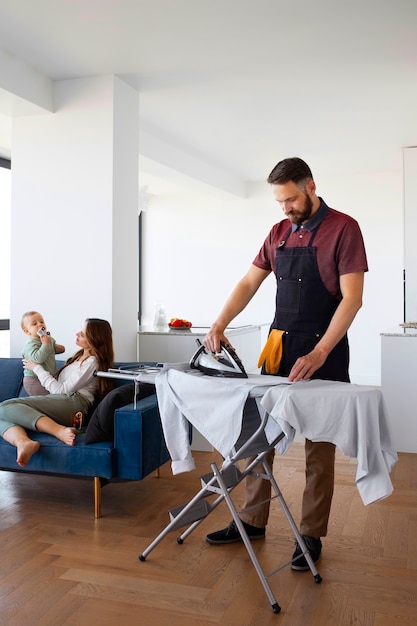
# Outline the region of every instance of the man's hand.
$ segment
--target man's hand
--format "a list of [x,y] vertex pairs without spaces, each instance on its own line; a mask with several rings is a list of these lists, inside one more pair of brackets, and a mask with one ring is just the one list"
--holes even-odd
[[213,325],[210,329],[204,338],[203,343],[208,350],[214,353],[220,352],[220,344],[224,342],[227,346],[231,344],[224,334],[223,330],[216,329]]
[[316,349],[306,355],[298,358],[295,363],[290,372],[288,379],[291,382],[297,382],[303,380],[308,380],[324,363],[328,355],[323,354]]

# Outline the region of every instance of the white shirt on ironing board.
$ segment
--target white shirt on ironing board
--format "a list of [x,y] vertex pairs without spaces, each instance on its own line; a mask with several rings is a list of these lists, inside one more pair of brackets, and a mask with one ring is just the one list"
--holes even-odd
[[243,408],[249,395],[256,397],[259,405],[271,415],[265,433],[270,442],[276,437],[275,423],[287,436],[276,445],[280,453],[284,454],[291,444],[296,432],[313,441],[326,441],[334,443],[347,455],[358,459],[356,483],[364,504],[368,504],[391,494],[393,489],[389,474],[397,459],[385,406],[381,392],[377,388],[338,382],[317,380],[289,384],[286,378],[271,376],[253,375],[245,379],[210,377],[188,370],[186,364],[165,367],[155,378],[159,407],[167,446],[171,456],[173,474],[189,471],[195,468],[188,438],[188,420],[225,458],[229,455],[240,434],[242,424]]
[[167,446],[171,456],[173,474],[189,471],[195,468],[188,437],[189,430],[187,420],[225,457],[230,453],[241,432],[243,409],[249,394],[261,397],[271,385],[289,384],[284,377],[254,375],[247,378],[229,378],[205,376],[196,370],[190,370],[188,365],[180,370],[182,363],[171,367],[167,366],[156,376],[155,381],[160,414]]
[[[386,497],[392,493],[393,487],[389,474],[398,459],[393,442],[391,427],[382,393],[375,387],[333,381],[311,380],[307,382],[296,383],[279,392],[272,388],[266,392],[261,401],[261,405],[281,427],[285,434],[291,436],[293,429],[309,440],[331,442],[341,449],[345,455],[357,459],[358,465],[355,479],[358,490],[365,505]],[[291,443],[285,438],[278,443],[277,448],[281,453],[285,453]]]

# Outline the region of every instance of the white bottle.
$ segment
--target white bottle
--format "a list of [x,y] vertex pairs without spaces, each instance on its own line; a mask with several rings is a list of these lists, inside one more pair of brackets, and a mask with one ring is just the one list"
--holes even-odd
[[166,330],[167,326],[166,311],[165,305],[162,302],[158,301],[155,304],[155,310],[154,321],[153,325],[155,330]]

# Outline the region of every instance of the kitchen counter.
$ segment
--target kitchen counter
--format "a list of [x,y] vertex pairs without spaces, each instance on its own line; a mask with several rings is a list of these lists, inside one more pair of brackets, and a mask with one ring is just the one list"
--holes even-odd
[[398,325],[381,334],[381,336],[398,337],[417,337],[417,328],[411,327],[403,327]]

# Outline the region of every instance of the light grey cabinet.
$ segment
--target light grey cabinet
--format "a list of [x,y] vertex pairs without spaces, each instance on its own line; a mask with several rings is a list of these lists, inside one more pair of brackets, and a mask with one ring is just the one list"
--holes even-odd
[[401,333],[383,334],[381,338],[381,388],[387,407],[393,430],[394,439],[397,451],[402,452],[417,453],[417,329],[408,329]]

